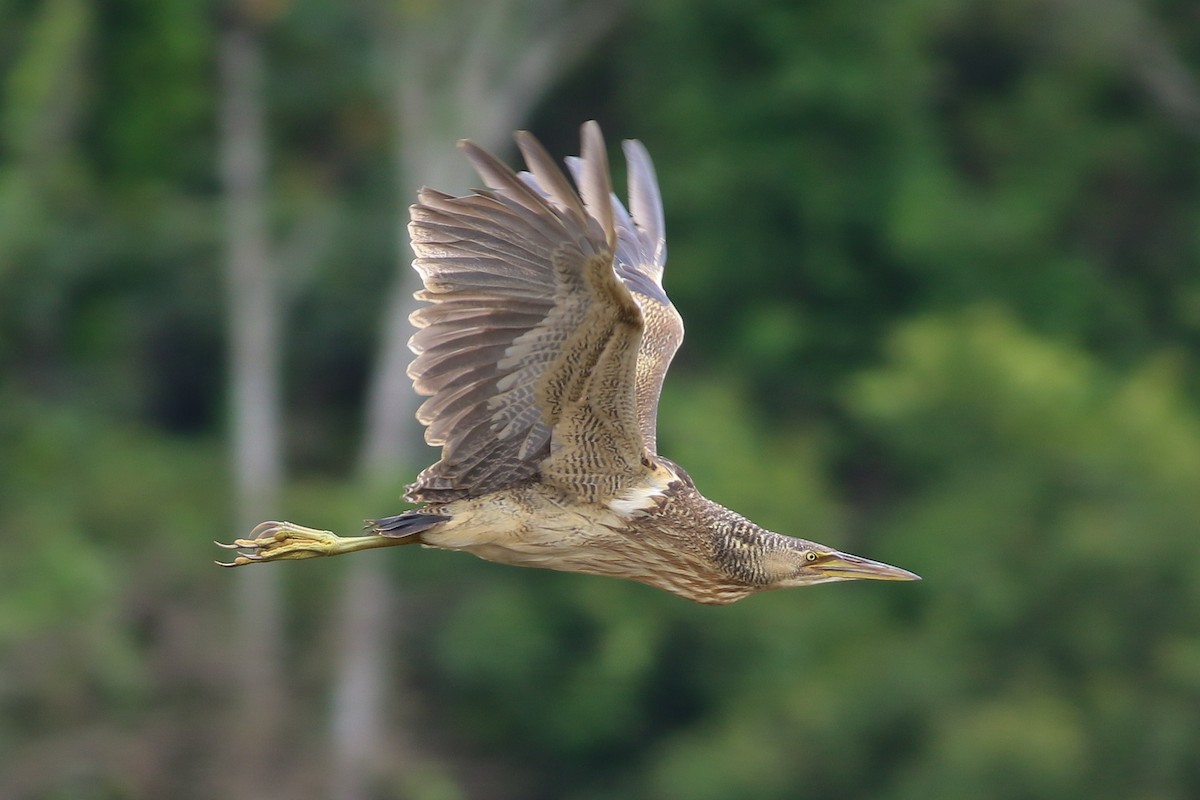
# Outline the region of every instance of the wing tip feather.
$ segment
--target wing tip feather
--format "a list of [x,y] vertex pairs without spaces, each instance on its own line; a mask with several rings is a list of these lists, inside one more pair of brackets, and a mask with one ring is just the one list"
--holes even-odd
[[579,176],[582,198],[589,212],[599,223],[610,251],[614,250],[616,246],[615,222],[612,201],[612,187],[610,170],[605,142],[599,124],[594,120],[589,120],[581,126],[581,143],[582,169]]

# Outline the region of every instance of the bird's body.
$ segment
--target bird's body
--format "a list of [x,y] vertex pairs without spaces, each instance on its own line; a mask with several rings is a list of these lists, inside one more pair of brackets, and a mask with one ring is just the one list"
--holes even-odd
[[469,142],[461,146],[489,187],[460,198],[422,189],[409,226],[427,304],[411,316],[418,330],[409,343],[416,356],[409,369],[416,391],[428,397],[417,413],[430,444],[442,446],[442,458],[420,474],[405,496],[422,507],[372,523],[370,536],[347,538],[282,522],[265,523],[229,547],[243,550],[230,565],[327,555],[411,542],[467,552],[494,562],[632,579],[701,603],[726,604],[762,590],[857,578],[910,580],[914,574],[804,540],[772,533],[701,495],[685,471],[656,452],[657,402],[667,368],[684,335],[682,321],[661,286],[666,253],[661,202],[650,159],[639,143],[625,142],[630,191],[629,212],[612,193],[607,158],[598,126],[591,122],[583,129],[583,155],[569,161],[577,191],[528,133],[516,137],[531,171],[518,174]]
[[[720,604],[735,601],[767,587],[766,565],[754,556],[783,550],[788,538],[763,530],[741,516],[703,497],[675,465],[663,462],[660,476],[600,503],[579,503],[572,495],[536,483],[433,507],[415,514],[435,513],[447,520],[420,533],[421,545],[464,551],[492,562],[630,579],[703,603]],[[383,536],[388,534],[388,519],[374,523]],[[412,512],[393,518],[402,526],[416,515]]]

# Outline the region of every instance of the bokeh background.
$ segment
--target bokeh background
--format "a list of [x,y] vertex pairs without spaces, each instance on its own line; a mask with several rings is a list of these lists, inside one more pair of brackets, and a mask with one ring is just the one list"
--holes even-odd
[[[24,799],[251,798],[599,800],[603,798],[1018,798],[1168,800],[1200,796],[1200,5],[1176,0],[642,0],[628,3],[569,0],[228,0],[7,0],[0,16],[0,797]],[[727,608],[701,608],[635,584],[494,566],[463,555],[404,549],[228,572],[214,567],[215,546],[270,516],[350,532],[365,518],[399,512],[401,485],[436,455],[419,443],[403,368],[411,276],[402,227],[417,185],[471,186],[453,142],[468,136],[512,159],[509,131],[530,127],[557,156],[576,153],[578,124],[600,119],[619,170],[619,139],[640,137],[657,161],[671,242],[666,283],[689,328],[664,393],[659,445],[711,496],[768,526],[907,567],[925,576],[921,584],[849,584],[761,595]]]

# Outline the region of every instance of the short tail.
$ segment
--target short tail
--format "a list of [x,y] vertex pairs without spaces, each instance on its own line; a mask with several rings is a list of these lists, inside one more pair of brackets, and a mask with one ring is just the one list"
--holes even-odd
[[406,544],[418,542],[420,533],[450,519],[450,517],[417,509],[408,511],[398,515],[375,520],[368,520],[365,527],[378,535],[407,541],[398,542]]

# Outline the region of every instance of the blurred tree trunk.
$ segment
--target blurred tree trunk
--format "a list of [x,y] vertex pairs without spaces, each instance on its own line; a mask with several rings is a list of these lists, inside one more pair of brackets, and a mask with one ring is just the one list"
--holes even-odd
[[[547,90],[610,31],[624,9],[624,3],[576,3],[569,0],[500,0],[485,4],[465,0],[450,3],[388,6],[377,26],[383,69],[382,83],[393,113],[397,192],[406,207],[422,184],[458,192],[468,186],[469,172],[453,143],[466,135],[491,151],[506,148],[511,130],[520,125]],[[435,755],[406,733],[404,671],[389,662],[389,634],[403,633],[389,625],[404,618],[402,597],[388,584],[380,559],[362,558],[348,563],[338,621],[341,640],[333,695],[331,797],[341,800],[368,800],[372,784],[402,782],[413,762],[434,760]],[[398,270],[386,301],[378,354],[368,397],[359,465],[364,483],[373,489],[434,454],[422,442],[414,416],[417,400],[405,371],[411,356],[406,345],[412,330],[407,317],[416,304],[412,296],[421,284],[409,266],[412,257],[407,232],[407,213],[399,213],[397,233]],[[396,708],[400,722],[386,725],[385,709]]]
[[[262,50],[257,23],[235,10],[221,32],[219,46],[219,158],[224,196],[229,336],[231,453],[234,479],[235,528],[241,536],[256,523],[277,513],[283,471],[281,439],[279,301],[275,271],[271,259],[266,206],[267,145],[264,117]],[[223,796],[265,798],[282,795],[276,776],[282,744],[284,710],[281,659],[282,618],[278,570],[236,570],[236,607],[254,612],[235,614],[234,666],[225,769],[230,785],[219,787]]]

